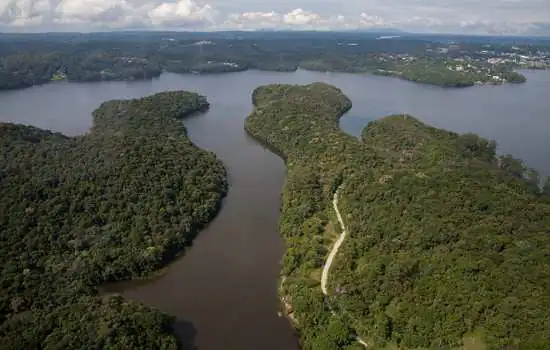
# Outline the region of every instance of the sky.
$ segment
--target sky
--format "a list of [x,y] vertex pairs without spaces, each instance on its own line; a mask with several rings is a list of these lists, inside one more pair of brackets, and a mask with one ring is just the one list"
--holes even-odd
[[550,35],[550,0],[0,0],[0,31],[9,32],[82,31],[84,32],[127,29],[184,30],[206,31],[211,30],[256,30],[263,29],[330,30],[367,29],[373,30],[392,29],[424,33],[505,34],[520,35]]

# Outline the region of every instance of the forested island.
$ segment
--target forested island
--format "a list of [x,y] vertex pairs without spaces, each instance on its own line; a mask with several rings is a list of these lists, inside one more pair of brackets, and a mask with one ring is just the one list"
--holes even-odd
[[[550,275],[550,181],[542,182],[538,174],[510,155],[496,156],[496,144],[472,134],[461,135],[431,127],[408,115],[394,115],[372,122],[364,129],[361,141],[339,130],[338,120],[352,105],[338,88],[320,83],[305,86],[271,85],[260,87],[253,92],[254,112],[248,117],[245,127],[250,134],[280,154],[285,160],[287,171],[283,194],[279,229],[286,242],[287,250],[282,263],[280,294],[287,312],[301,336],[303,349],[361,349],[356,336],[373,348],[546,349],[550,346]],[[330,273],[328,298],[321,291],[321,272],[331,247],[341,232],[333,205],[336,192],[339,199],[339,208],[348,232]]]
[[12,349],[106,348],[115,349],[177,349],[178,344],[172,328],[173,318],[136,302],[98,294],[98,286],[107,282],[149,277],[183,251],[202,227],[214,217],[227,190],[225,168],[214,154],[197,148],[189,139],[181,118],[209,107],[206,98],[195,93],[176,91],[160,93],[140,99],[107,101],[93,112],[94,124],[90,132],[82,136],[70,137],[29,126],[0,123],[0,251],[1,270],[0,279],[0,348]]
[[0,34],[0,89],[18,89],[60,80],[83,82],[119,80],[142,80],[157,77],[164,71],[177,73],[214,74],[228,73],[253,69],[275,71],[291,71],[302,69],[335,72],[364,73],[396,77],[420,83],[449,87],[463,87],[481,84],[522,83],[526,78],[513,69],[524,67],[550,68],[550,44],[545,41],[521,44],[503,43],[495,39],[480,43],[464,37],[460,41],[418,36],[398,36],[388,39],[367,33],[339,32],[318,33],[314,32],[251,33],[239,32],[201,33],[169,32],[122,32],[118,33],[92,33],[88,34],[70,33],[52,35],[32,34]]

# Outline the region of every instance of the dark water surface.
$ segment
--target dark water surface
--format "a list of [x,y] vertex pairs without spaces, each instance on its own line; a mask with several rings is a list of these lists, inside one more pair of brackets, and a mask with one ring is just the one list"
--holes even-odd
[[529,82],[523,85],[483,86],[461,89],[448,89],[419,85],[391,78],[360,75],[306,72],[282,73],[248,71],[226,75],[204,76],[165,74],[158,79],[147,82],[57,83],[21,90],[0,93],[0,120],[28,124],[73,135],[85,133],[92,125],[91,113],[104,100],[139,97],[166,90],[181,89],[196,91],[207,96],[212,106],[207,113],[189,118],[185,122],[193,141],[200,146],[215,152],[229,170],[230,190],[219,215],[207,229],[200,234],[187,254],[169,266],[163,276],[147,283],[135,282],[117,284],[109,288],[130,298],[137,299],[178,317],[178,331],[191,338],[199,350],[277,350],[298,348],[293,332],[287,320],[278,316],[277,279],[284,246],[277,232],[281,188],[284,180],[284,162],[245,134],[243,127],[244,119],[251,111],[251,93],[256,86],[269,83],[309,83],[315,81],[325,81],[342,89],[353,100],[354,108],[342,119],[341,127],[356,136],[368,121],[393,113],[409,113],[433,125],[459,132],[475,132],[498,141],[501,152],[512,153],[543,173],[550,174],[550,83],[550,72],[526,72]]

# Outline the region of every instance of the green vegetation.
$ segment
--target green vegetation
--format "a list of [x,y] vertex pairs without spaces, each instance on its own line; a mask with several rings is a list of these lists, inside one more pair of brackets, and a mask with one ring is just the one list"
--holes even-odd
[[312,60],[300,62],[300,68],[319,71],[333,71],[355,73],[367,73],[385,76],[391,76],[423,84],[435,85],[445,87],[465,87],[482,84],[523,83],[527,79],[522,75],[514,71],[512,66],[496,66],[471,62],[465,63],[461,61],[455,61],[439,57],[416,57],[406,54],[376,54],[345,56],[330,54]]
[[0,123],[0,215],[0,343],[8,349],[109,348],[172,349],[177,345],[171,329],[172,318],[134,302],[98,295],[97,286],[110,281],[147,277],[171,260],[189,244],[196,234],[216,213],[226,189],[226,179],[224,167],[214,154],[201,150],[192,144],[182,123],[176,119],[207,108],[209,104],[203,96],[187,92],[166,92],[139,99],[104,102],[94,113],[94,126],[88,134],[73,138],[27,126]]
[[175,61],[167,63],[167,70],[178,73],[210,74],[217,74],[234,72],[243,71],[248,69],[249,67],[229,62],[221,63],[212,63],[198,64],[191,67],[182,67],[179,61]]
[[[375,348],[432,348],[545,349],[550,346],[550,263],[547,258],[550,253],[550,199],[547,189],[540,191],[540,176],[510,156],[495,157],[495,144],[472,134],[461,135],[430,127],[409,116],[391,116],[371,123],[363,132],[363,143],[338,130],[338,119],[350,106],[349,100],[337,88],[317,83],[305,86],[273,85],[258,88],[252,96],[256,109],[246,122],[248,132],[280,153],[287,162],[287,179],[284,187],[280,231],[287,243],[282,273],[285,278],[280,291],[285,301],[292,305],[292,316],[301,335],[304,349],[333,349],[358,348],[353,339],[356,333]],[[336,188],[340,188],[339,205],[349,234],[335,260],[335,265],[329,277],[329,298],[324,298],[320,289],[320,270],[335,239],[338,227],[331,201]]]
[[118,55],[105,50],[99,53],[91,51],[84,54],[76,52],[64,54],[56,52],[15,54],[0,58],[0,90],[22,88],[58,80],[80,81],[85,82],[96,81],[149,79],[160,75],[162,71],[158,64],[142,58],[131,58]]
[[175,350],[180,347],[173,334],[172,328],[173,318],[133,301],[125,301],[119,296],[104,297],[82,296],[69,303],[64,304],[54,308],[45,308],[35,309],[29,312],[24,312],[10,318],[2,327],[0,334],[3,348],[8,349],[109,349],[154,349]]
[[421,83],[450,87],[466,87],[478,84],[524,83],[527,79],[519,73],[513,71],[513,67],[488,65],[484,63],[479,62],[430,59],[426,59],[413,60],[401,66],[393,75],[409,80]]
[[523,57],[528,57],[536,62],[547,58],[541,56],[545,46],[512,49],[510,45],[496,48],[489,53],[484,46],[465,43],[453,45],[445,45],[436,38],[428,39],[417,37],[397,37],[390,40],[377,40],[377,35],[362,33],[208,33],[97,33],[77,35],[61,35],[53,36],[0,34],[0,89],[17,89],[61,79],[72,81],[130,80],[147,79],[158,76],[164,71],[179,73],[216,74],[256,69],[274,71],[293,71],[299,68],[311,70],[339,72],[364,73],[393,76],[421,83],[450,87],[460,87],[478,84],[499,84],[507,82],[522,82],[526,79],[512,69],[522,66]]
[[62,81],[67,79],[67,75],[61,72],[57,72],[55,73],[54,73],[51,79],[53,81]]
[[342,256],[333,283],[348,291],[339,300],[342,308],[348,312],[358,331],[382,346],[391,342],[408,347],[460,346],[463,337],[475,334],[491,349],[513,348],[530,349],[544,349],[549,347],[550,298],[549,262],[545,257],[550,251],[550,198],[539,192],[539,176],[515,161],[517,172],[509,168],[511,156],[496,160],[495,145],[471,134],[459,135],[429,127],[414,119],[395,116],[370,124],[363,132],[363,141],[367,147],[383,151],[386,158],[391,160],[387,166],[376,168],[362,178],[351,177],[342,192],[342,209],[348,216],[347,227],[353,233],[343,247]]
[[320,288],[320,271],[328,252],[328,247],[334,237],[334,228],[338,227],[331,203],[334,191],[339,187],[346,172],[347,159],[353,156],[363,160],[357,164],[367,163],[369,155],[363,152],[361,143],[356,139],[339,131],[338,117],[351,107],[351,103],[339,90],[325,84],[318,83],[302,87],[286,85],[274,85],[261,87],[255,90],[253,96],[255,111],[247,120],[245,126],[249,133],[274,149],[284,157],[287,165],[279,229],[286,241],[287,249],[283,262],[283,280],[281,293],[285,300],[291,304],[296,327],[301,335],[301,342],[304,349],[343,349],[353,344],[352,329],[338,316],[332,316]]

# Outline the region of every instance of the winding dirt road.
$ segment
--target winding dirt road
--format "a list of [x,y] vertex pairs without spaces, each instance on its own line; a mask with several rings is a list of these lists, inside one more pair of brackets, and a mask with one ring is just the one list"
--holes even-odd
[[[327,284],[329,271],[335,257],[340,247],[344,241],[347,235],[347,231],[340,212],[338,208],[338,189],[334,194],[333,203],[333,207],[336,214],[339,223],[341,228],[341,233],[338,239],[335,243],[323,267],[321,279],[321,288],[324,295],[328,297]],[[356,341],[358,342],[366,348],[369,348],[368,344],[360,338],[356,336]]]
[[333,202],[333,206],[337,216],[341,229],[341,233],[338,239],[335,243],[326,261],[322,271],[321,282],[321,288],[324,295],[328,295],[327,288],[327,284],[329,271],[335,257],[341,245],[346,238],[347,232],[342,217],[338,208],[338,191],[336,191],[334,195]]

